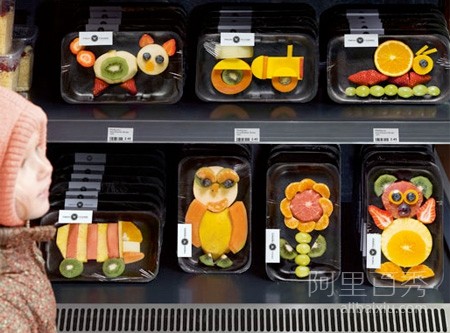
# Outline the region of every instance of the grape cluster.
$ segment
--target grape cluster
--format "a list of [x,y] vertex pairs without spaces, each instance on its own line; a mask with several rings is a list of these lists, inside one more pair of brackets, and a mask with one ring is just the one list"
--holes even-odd
[[351,97],[356,96],[364,98],[370,95],[378,98],[383,96],[387,96],[391,97],[396,96],[406,99],[413,97],[423,97],[427,95],[434,97],[439,96],[441,92],[439,87],[435,86],[426,86],[422,84],[419,84],[413,87],[413,88],[405,86],[399,87],[393,84],[389,84],[384,87],[380,85],[376,85],[369,87],[365,85],[361,85],[356,87],[347,87],[345,90],[345,95]]

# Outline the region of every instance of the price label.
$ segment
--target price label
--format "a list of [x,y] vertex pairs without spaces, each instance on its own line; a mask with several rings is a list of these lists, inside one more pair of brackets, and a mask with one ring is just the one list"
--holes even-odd
[[260,129],[258,128],[235,128],[234,133],[234,141],[240,143],[253,143],[260,142]]
[[220,45],[225,46],[254,46],[255,44],[255,38],[254,33],[236,33],[228,32],[226,33],[224,32],[220,34]]
[[374,143],[385,144],[395,144],[400,142],[399,137],[399,129],[397,128],[374,128],[373,131],[373,141]]
[[178,229],[177,236],[178,240],[177,245],[177,256],[180,257],[192,257],[192,225],[190,224],[178,224]]
[[266,229],[266,242],[265,240],[266,246],[266,263],[279,263],[280,261],[280,250],[279,246],[280,242],[280,230],[278,229]]
[[120,143],[129,143],[133,142],[134,129],[132,128],[116,128],[112,127],[108,128],[107,138],[107,142]]
[[380,267],[381,265],[381,234],[367,234],[366,243],[366,267],[375,269]]
[[344,47],[354,47],[352,48],[359,47],[377,47],[379,43],[378,40],[378,34],[345,34],[344,37]]
[[58,223],[92,223],[93,217],[93,211],[91,210],[60,210],[58,214]]
[[88,46],[109,45],[113,45],[113,32],[111,31],[80,31],[79,34],[79,44],[82,46]]

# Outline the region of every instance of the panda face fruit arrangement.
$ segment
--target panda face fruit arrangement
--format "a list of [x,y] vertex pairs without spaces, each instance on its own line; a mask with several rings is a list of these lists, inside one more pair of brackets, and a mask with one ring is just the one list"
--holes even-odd
[[136,95],[138,91],[136,86],[135,77],[139,70],[146,74],[151,76],[160,74],[165,71],[169,63],[169,57],[175,54],[176,50],[176,42],[173,38],[168,40],[161,45],[155,43],[153,38],[148,34],[143,34],[139,40],[139,45],[140,49],[137,56],[125,50],[117,50],[113,49],[97,57],[93,52],[80,45],[78,36],[70,42],[70,50],[76,57],[78,64],[85,68],[93,68],[95,77],[92,92],[94,97],[101,95],[110,85],[118,85],[131,95]]

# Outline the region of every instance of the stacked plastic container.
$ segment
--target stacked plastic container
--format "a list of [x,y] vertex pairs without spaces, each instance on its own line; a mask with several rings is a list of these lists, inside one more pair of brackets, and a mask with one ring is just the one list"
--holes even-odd
[[112,6],[100,7],[94,6],[78,8],[71,26],[71,31],[64,36],[61,45],[61,94],[64,100],[70,103],[148,103],[171,104],[176,102],[182,97],[184,81],[184,53],[183,55],[186,14],[180,6],[169,4],[129,4],[121,6]]
[[178,239],[177,252],[179,265],[185,272],[194,273],[218,274],[225,273],[241,273],[247,270],[251,263],[251,185],[252,177],[251,152],[246,146],[234,145],[222,145],[219,151],[216,147],[201,146],[186,146],[183,152],[184,156],[179,163],[178,174]]
[[53,161],[54,168],[52,184],[50,190],[50,211],[40,220],[41,224],[58,226],[55,239],[47,244],[44,252],[49,279],[53,281],[105,281],[144,282],[151,281],[157,274],[159,267],[159,260],[166,206],[165,173],[165,159],[163,153],[155,149],[149,153],[103,152],[99,150],[95,152],[65,152]]
[[293,102],[308,102],[315,96],[317,90],[318,68],[318,26],[314,10],[306,4],[284,5],[270,4],[208,4],[197,7],[190,17],[197,27],[194,33],[198,37],[196,55],[196,81],[195,88],[197,96],[204,101],[237,101],[260,102],[278,101]]
[[437,104],[447,100],[450,92],[449,53],[449,35],[444,14],[432,5],[390,5],[364,6],[340,5],[324,11],[320,17],[320,32],[321,58],[326,59],[327,69],[327,91],[332,100],[339,103],[378,103]]
[[270,279],[274,280],[308,282],[314,281],[331,282],[339,277],[341,270],[341,238],[340,201],[341,186],[340,171],[340,151],[339,146],[329,145],[300,146],[292,145],[280,145],[273,148],[270,153],[266,181],[266,272]]
[[366,274],[369,282],[376,287],[437,288],[443,277],[443,257],[444,253],[443,236],[443,192],[440,172],[435,162],[435,154],[431,146],[405,146],[364,146],[361,150],[361,163],[362,167],[360,189],[359,188],[360,203],[359,207],[361,246]]

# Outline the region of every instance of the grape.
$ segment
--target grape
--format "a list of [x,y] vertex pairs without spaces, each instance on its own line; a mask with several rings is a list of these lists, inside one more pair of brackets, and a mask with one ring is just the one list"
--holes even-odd
[[425,85],[421,84],[417,85],[412,88],[413,90],[413,94],[416,96],[423,96],[427,94],[428,93],[428,89]]
[[310,242],[312,238],[311,235],[305,232],[298,232],[295,236],[295,241],[296,239],[297,243],[308,243]]
[[297,266],[295,270],[295,275],[300,278],[302,278],[307,277],[310,273],[310,268],[306,266]]
[[345,90],[345,95],[350,97],[355,96],[356,92],[356,89],[353,87],[347,87]]
[[304,266],[308,266],[311,260],[309,256],[305,254],[300,254],[295,257],[295,262],[297,265]]
[[378,85],[371,86],[369,90],[371,95],[375,97],[380,97],[384,95],[385,93],[384,88],[382,86]]
[[398,91],[398,87],[396,85],[392,84],[389,84],[384,87],[384,91],[387,96],[393,96],[397,95]]
[[428,94],[432,96],[436,96],[440,95],[440,91],[441,92],[439,87],[435,86],[429,86],[428,89]]
[[366,97],[368,96],[370,92],[370,88],[367,86],[363,85],[356,87],[356,95],[360,97]]
[[398,95],[403,98],[409,98],[413,96],[413,90],[409,87],[406,86],[398,88]]
[[311,249],[309,244],[303,243],[301,243],[296,246],[296,251],[300,254],[307,254],[309,253]]

